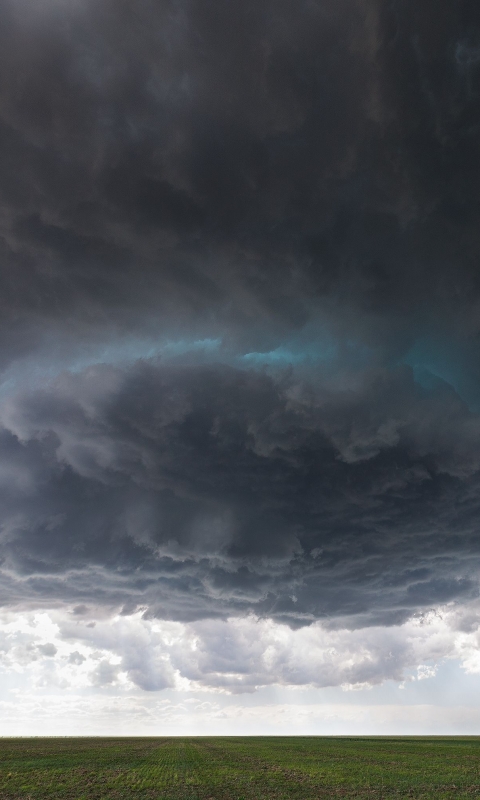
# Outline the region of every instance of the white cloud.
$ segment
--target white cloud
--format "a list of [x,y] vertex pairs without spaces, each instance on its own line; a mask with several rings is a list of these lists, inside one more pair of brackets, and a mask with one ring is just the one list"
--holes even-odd
[[[0,617],[0,734],[31,733],[152,733],[161,731],[181,733],[290,732],[422,732],[476,730],[480,729],[480,708],[463,711],[428,703],[428,686],[435,684],[438,665],[460,663],[465,677],[480,672],[480,615],[476,606],[459,608],[451,605],[414,618],[400,626],[332,630],[318,623],[296,630],[273,621],[251,617],[183,623],[142,618],[140,614],[107,618],[99,614],[94,626],[89,615],[56,610],[18,614],[7,612]],[[398,688],[418,687],[414,707],[402,708]],[[382,684],[397,687],[380,703],[375,699]],[[310,692],[306,701],[298,702],[301,693]],[[265,692],[273,692],[265,708]]]
[[[249,617],[183,623],[142,618],[141,614],[98,618],[94,626],[91,619],[56,610],[31,614],[6,613],[0,620],[0,666],[4,673],[23,673],[34,687],[39,681],[72,688],[111,687],[157,691],[168,688],[236,693],[253,692],[264,685],[325,687],[338,686],[349,690],[378,685],[385,681],[423,680],[434,677],[438,663],[446,659],[458,659],[468,673],[480,672],[480,627],[476,607],[462,608],[448,606],[411,619],[400,626],[363,628],[358,630],[330,629],[318,623],[295,630],[271,620]],[[466,619],[470,630],[464,631]]]

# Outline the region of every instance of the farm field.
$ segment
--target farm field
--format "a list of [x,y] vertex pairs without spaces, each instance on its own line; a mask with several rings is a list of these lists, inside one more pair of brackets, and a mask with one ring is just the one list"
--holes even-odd
[[480,737],[445,738],[347,738],[302,737],[172,738],[63,738],[0,739],[0,800],[61,800],[139,799],[178,800],[258,800],[293,798],[304,800],[327,798],[463,798],[480,797]]

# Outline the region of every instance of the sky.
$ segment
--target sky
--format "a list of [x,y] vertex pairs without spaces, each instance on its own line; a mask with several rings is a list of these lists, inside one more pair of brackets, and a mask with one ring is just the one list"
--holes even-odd
[[0,735],[139,734],[480,734],[480,6],[472,0],[310,0],[3,0],[0,9]]

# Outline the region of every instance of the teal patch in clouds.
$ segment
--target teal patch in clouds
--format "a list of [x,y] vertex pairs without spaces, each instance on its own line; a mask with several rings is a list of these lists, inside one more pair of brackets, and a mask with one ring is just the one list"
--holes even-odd
[[403,363],[412,367],[415,381],[424,388],[428,390],[436,390],[447,385],[458,394],[468,406],[470,410],[476,412],[480,411],[480,354],[477,342],[449,339],[445,337],[431,338],[426,337],[418,340],[402,360]]
[[275,349],[263,352],[259,351],[251,352],[239,357],[240,361],[250,366],[261,366],[265,365],[278,366],[298,365],[300,364],[320,362],[331,362],[338,356],[338,348],[331,342],[326,343],[313,343],[309,345],[300,345],[289,344],[280,346]]
[[207,357],[210,361],[219,351],[222,343],[221,339],[206,338],[202,339],[183,339],[158,342],[144,339],[131,339],[93,349],[73,359],[57,355],[54,359],[37,357],[20,360],[10,365],[0,378],[0,398],[10,395],[22,387],[34,388],[46,381],[52,380],[63,372],[79,373],[88,368],[102,364],[112,366],[125,366],[140,360],[159,358],[167,360],[178,358],[191,354],[201,360]]
[[205,338],[203,339],[187,339],[156,341],[140,339],[134,339],[114,345],[107,345],[96,353],[77,360],[73,366],[68,367],[69,371],[81,371],[89,366],[96,364],[113,364],[131,363],[143,359],[149,359],[161,357],[169,359],[185,355],[189,353],[213,353],[219,350],[221,343],[221,339]]

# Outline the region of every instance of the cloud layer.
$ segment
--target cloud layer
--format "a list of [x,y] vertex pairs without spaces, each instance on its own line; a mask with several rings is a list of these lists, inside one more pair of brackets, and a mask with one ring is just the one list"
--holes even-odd
[[4,459],[2,471],[2,533],[4,602],[44,602],[77,600],[131,611],[142,605],[158,617],[183,620],[251,612],[305,625],[318,618],[351,618],[351,624],[400,622],[417,610],[476,596],[479,552],[477,534],[480,421],[450,387],[442,385],[427,389],[415,382],[411,367],[326,375],[308,381],[294,372],[242,369],[225,364],[188,366],[152,360],[124,368],[96,366],[78,374],[65,373],[43,388],[18,394],[5,400],[0,410]]
[[[108,685],[121,674],[145,689],[171,686],[175,671],[199,685],[244,663],[245,685],[297,682],[267,625],[287,625],[307,642],[321,623],[334,643],[342,630],[361,631],[339,649],[370,653],[344,668],[319,656],[314,676],[301,661],[297,680],[321,686],[337,671],[346,684],[399,676],[403,666],[389,672],[366,631],[398,625],[441,605],[474,603],[479,591],[480,403],[480,224],[480,16],[476,4],[451,0],[393,3],[352,0],[233,0],[226,4],[202,0],[138,0],[134,7],[112,0],[5,0],[0,13],[0,605],[18,609],[76,607],[78,616],[137,615],[203,630],[205,658],[199,666],[159,649],[147,675],[132,655],[98,662],[95,681]],[[270,668],[249,636],[220,670],[213,654],[225,620],[248,620],[254,614]],[[55,643],[42,642],[34,657],[56,658]],[[80,650],[74,650],[68,668],[88,670]]]
[[92,621],[85,612],[83,618],[75,610],[28,613],[19,615],[4,614],[0,623],[0,667],[6,678],[14,669],[29,695],[45,691],[119,693],[124,696],[142,690],[148,692],[169,689],[191,693],[219,692],[225,694],[249,694],[263,687],[340,687],[345,691],[362,691],[386,681],[410,683],[432,679],[444,661],[455,659],[469,675],[480,673],[478,603],[460,612],[451,605],[414,618],[399,626],[349,630],[345,628],[334,630],[317,623],[293,631],[290,626],[251,616],[226,620],[208,620],[186,623],[146,620],[139,614]]
[[226,337],[247,351],[277,346],[321,312],[333,315],[337,329],[391,355],[410,349],[417,336],[440,329],[458,336],[478,332],[478,107],[480,31],[477,9],[470,2],[389,5],[351,0],[316,2],[233,1],[226,7],[204,0],[157,3],[142,0],[132,9],[109,0],[73,2],[4,2],[1,23],[0,101],[2,198],[1,335],[3,362],[46,347],[52,357],[63,349],[77,353],[90,344],[130,332],[169,335],[174,331]]

